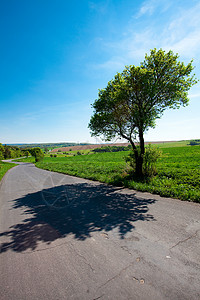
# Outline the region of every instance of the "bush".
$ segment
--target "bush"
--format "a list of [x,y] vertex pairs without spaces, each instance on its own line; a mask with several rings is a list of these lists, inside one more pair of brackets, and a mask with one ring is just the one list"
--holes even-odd
[[0,150],[0,160],[3,160],[4,158],[4,156],[2,152]]
[[189,145],[193,146],[196,145],[200,145],[200,140],[193,140],[191,141],[190,141]]
[[145,150],[145,153],[143,159],[144,159],[143,166],[143,172],[145,176],[151,177],[157,174],[157,172],[156,163],[159,157],[161,157],[161,152],[157,147],[153,146],[150,144],[149,143]]
[[38,154],[36,154],[35,158],[35,162],[40,162],[43,158],[45,156]]
[[130,151],[131,149],[131,145],[127,146],[103,146],[100,148],[96,148],[92,150],[94,153],[99,152],[113,152],[126,151]]
[[44,153],[42,151],[39,147],[34,147],[36,148],[29,149],[29,151],[34,158],[35,156],[35,162],[38,162],[42,160],[44,156]]
[[25,152],[24,150],[24,154],[28,159],[28,157],[30,154],[28,150],[26,150]]
[[[156,162],[161,155],[161,151],[156,147],[151,145],[152,144],[148,144],[148,145],[145,149],[145,153],[143,156],[143,175],[147,177],[151,177],[157,174]],[[132,150],[129,155],[126,158],[126,163],[127,161],[130,165],[132,169],[132,170],[129,171],[129,173],[135,172],[136,168],[136,164],[134,152]]]

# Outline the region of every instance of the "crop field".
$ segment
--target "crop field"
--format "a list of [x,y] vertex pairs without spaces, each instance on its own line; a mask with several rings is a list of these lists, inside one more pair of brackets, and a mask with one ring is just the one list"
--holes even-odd
[[131,179],[128,173],[129,165],[125,162],[125,158],[129,153],[128,151],[104,153],[98,153],[72,156],[70,157],[45,157],[43,161],[35,164],[36,166],[45,169],[85,178],[96,180],[107,183],[126,187],[158,194],[162,196],[178,198],[184,200],[200,202],[200,146],[184,146],[180,147],[174,147],[162,148],[162,155],[157,164],[158,174],[149,180],[140,181]]
[[0,182],[1,180],[7,171],[11,168],[15,166],[15,164],[7,163],[3,163],[5,162],[0,161]]
[[97,180],[108,183],[113,183],[117,174],[121,174],[121,172],[125,169],[126,165],[124,158],[127,152],[123,152],[109,153],[92,154],[84,155],[78,155],[70,157],[54,157],[50,158],[46,156],[43,161],[36,164],[37,167],[43,168],[47,169],[51,171],[55,171],[64,173],[76,176],[90,179]]
[[189,139],[188,141],[186,140],[182,141],[177,141],[167,142],[163,142],[155,143],[156,146],[160,148],[169,148],[173,147],[171,148],[178,147],[184,147],[188,145],[189,145],[190,141]]
[[[99,148],[107,146],[126,146],[131,145],[128,143],[115,143],[111,144],[95,144],[79,145],[67,147],[55,148],[51,151],[51,154],[57,154],[60,156],[62,152],[70,154],[80,151],[84,153],[85,151],[88,152],[92,151],[92,149]],[[188,145],[190,141],[188,140],[184,140],[182,141],[173,141],[165,142],[167,141],[159,142],[146,142],[147,145],[149,143],[157,145],[159,148],[174,147],[179,147],[186,146]]]

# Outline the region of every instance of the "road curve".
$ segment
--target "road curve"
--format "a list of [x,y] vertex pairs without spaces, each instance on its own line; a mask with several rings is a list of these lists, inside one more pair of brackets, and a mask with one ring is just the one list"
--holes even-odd
[[40,299],[44,300],[69,299],[93,300],[98,299],[177,299],[200,299],[200,254],[199,250],[200,232],[200,205],[173,199],[162,198],[158,196],[114,187],[83,179],[38,169],[33,164],[25,163],[19,163],[19,165],[9,170],[0,184],[0,300],[7,300]]

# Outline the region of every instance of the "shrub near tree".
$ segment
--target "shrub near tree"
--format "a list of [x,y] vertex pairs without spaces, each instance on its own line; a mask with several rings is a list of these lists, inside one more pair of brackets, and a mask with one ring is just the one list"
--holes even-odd
[[[138,176],[144,176],[144,163],[145,153],[144,134],[150,127],[154,128],[156,119],[160,118],[165,110],[169,108],[176,109],[188,105],[188,91],[197,81],[193,74],[191,75],[193,68],[192,61],[186,65],[182,62],[178,61],[179,56],[171,51],[167,52],[160,50],[153,49],[150,54],[145,56],[145,60],[138,66],[130,65],[121,73],[117,73],[113,80],[109,81],[105,89],[99,90],[98,96],[93,105],[94,113],[90,120],[89,126],[92,136],[101,136],[108,141],[117,136],[129,141],[132,147],[135,164],[135,174]],[[136,146],[136,140],[139,140],[139,147]]]
[[[156,163],[158,158],[161,157],[162,153],[156,146],[149,144],[145,148],[145,152],[143,156],[143,166],[142,171],[144,176],[147,177],[151,177],[157,174],[157,172]],[[130,173],[131,174],[133,170],[135,173],[136,167],[136,161],[135,156],[133,150],[126,158],[126,163],[127,161],[130,165],[132,169]],[[139,153],[140,149],[137,145],[138,151]]]

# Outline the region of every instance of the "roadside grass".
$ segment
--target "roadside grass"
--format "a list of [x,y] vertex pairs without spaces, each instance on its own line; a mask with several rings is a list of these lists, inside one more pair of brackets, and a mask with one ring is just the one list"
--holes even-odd
[[113,184],[118,186],[122,186],[142,191],[146,191],[168,197],[177,198],[190,201],[200,202],[200,146],[185,146],[180,147],[174,147],[162,148],[162,155],[157,164],[158,174],[154,177],[148,180],[139,181],[139,180],[131,178],[128,172],[129,168],[124,158],[130,153],[128,151],[109,153],[97,153],[85,155],[80,155],[68,157],[45,157],[43,161],[36,163],[37,167],[48,170],[99,181],[109,184]]
[[12,163],[7,163],[0,161],[0,182],[1,180],[7,171],[13,167],[17,165]]
[[35,163],[35,158],[31,156],[27,158],[25,158],[15,159],[16,162],[26,162]]

